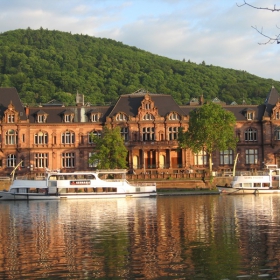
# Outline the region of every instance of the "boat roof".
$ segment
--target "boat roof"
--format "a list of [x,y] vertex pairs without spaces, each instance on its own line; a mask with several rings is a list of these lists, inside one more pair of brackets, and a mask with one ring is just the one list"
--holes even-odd
[[127,172],[127,170],[125,169],[98,169],[100,170],[90,171],[83,171],[65,172],[60,172],[59,170],[55,170],[51,171],[52,170],[48,170],[45,172],[49,175],[75,175],[80,174],[78,175],[84,174],[88,175],[89,174],[126,174]]

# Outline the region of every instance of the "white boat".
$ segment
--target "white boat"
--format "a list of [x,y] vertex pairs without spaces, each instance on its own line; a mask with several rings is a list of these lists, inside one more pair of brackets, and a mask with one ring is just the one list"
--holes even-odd
[[238,176],[233,175],[233,178],[229,186],[225,185],[225,186],[217,186],[217,187],[221,194],[280,194],[280,183],[279,179],[280,169],[275,165],[267,165],[266,169],[260,172],[241,172]]
[[156,196],[156,183],[144,183],[130,184],[125,178],[126,170],[115,170],[99,170],[91,172],[83,172],[61,173],[59,170],[55,171],[51,171],[47,170],[43,179],[37,180],[24,179],[19,177],[12,181],[9,191],[0,191],[0,200],[49,200],[72,199],[106,198],[139,197],[145,197]]

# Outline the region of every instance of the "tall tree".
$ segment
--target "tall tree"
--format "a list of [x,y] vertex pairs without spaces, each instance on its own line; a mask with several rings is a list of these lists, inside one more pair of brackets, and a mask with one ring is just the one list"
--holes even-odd
[[89,160],[89,163],[98,165],[96,167],[100,169],[116,169],[121,168],[119,169],[127,168],[127,164],[126,160],[127,156],[127,150],[124,144],[124,141],[122,137],[120,132],[120,128],[118,127],[111,129],[105,126],[102,133],[101,138],[96,135],[92,135],[92,139],[95,144],[92,155]]
[[190,112],[189,121],[189,126],[187,131],[180,130],[179,133],[178,140],[180,147],[185,148],[190,148],[195,154],[203,150],[207,153],[208,159],[210,174],[212,174],[212,153],[217,150],[223,151],[229,149],[235,149],[236,147],[237,139],[234,135],[234,128],[236,121],[235,116],[230,112],[225,110],[219,105],[212,102],[203,105],[196,110]]

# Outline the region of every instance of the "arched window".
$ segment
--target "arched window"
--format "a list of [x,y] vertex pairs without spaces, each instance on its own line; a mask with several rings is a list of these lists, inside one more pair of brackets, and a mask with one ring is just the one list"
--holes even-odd
[[88,143],[92,144],[94,143],[93,138],[93,136],[100,138],[101,138],[101,131],[94,131],[96,130],[89,132],[88,135]]
[[13,145],[17,144],[17,132],[15,130],[11,129],[7,131],[6,134],[5,141],[6,139],[6,144],[9,145]]
[[15,121],[15,115],[13,114],[8,114],[7,117],[7,122],[10,123],[14,123]]
[[154,120],[154,116],[152,114],[148,113],[147,113],[143,116],[143,120]]
[[169,120],[180,120],[180,116],[176,113],[174,112],[169,115]]
[[245,132],[245,141],[257,141],[257,130],[252,128],[248,128]]
[[127,117],[124,113],[120,113],[116,116],[116,120],[119,121],[127,121],[128,118]]
[[38,145],[43,144],[47,144],[48,142],[48,134],[47,132],[43,132],[41,131],[37,133],[34,136],[34,143]]
[[74,144],[75,142],[75,133],[70,131],[65,131],[67,132],[62,133],[61,143],[64,144]]

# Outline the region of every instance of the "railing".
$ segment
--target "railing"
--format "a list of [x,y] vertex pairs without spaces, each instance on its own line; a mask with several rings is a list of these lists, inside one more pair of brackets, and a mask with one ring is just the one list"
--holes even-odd
[[0,181],[9,181],[12,179],[8,176],[2,176],[1,178],[0,176]]

